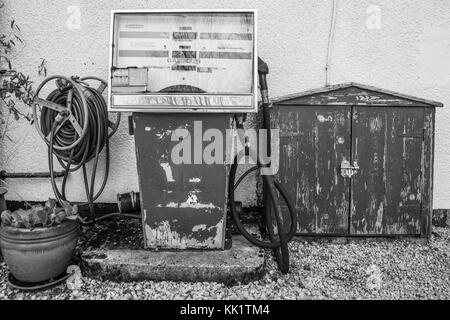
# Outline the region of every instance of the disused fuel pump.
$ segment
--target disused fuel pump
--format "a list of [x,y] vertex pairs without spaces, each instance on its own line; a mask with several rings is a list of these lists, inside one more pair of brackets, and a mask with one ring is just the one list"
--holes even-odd
[[224,155],[228,152],[226,141],[232,128],[233,116],[235,112],[257,112],[256,12],[251,10],[187,11],[124,11],[112,12],[112,25],[110,111],[132,112],[131,130],[135,138],[136,152],[145,247],[155,249],[225,249],[228,169]]
[[[140,191],[139,195],[143,226],[145,247],[156,249],[225,249],[225,227],[228,204],[238,227],[242,234],[255,245],[274,250],[281,270],[285,273],[289,271],[288,242],[295,234],[296,218],[292,205],[283,189],[270,172],[270,164],[262,164],[250,148],[226,161],[223,156],[233,154],[233,148],[222,142],[232,140],[233,124],[239,129],[243,128],[242,113],[257,112],[258,73],[263,101],[264,129],[268,129],[270,138],[269,100],[266,77],[268,66],[257,59],[256,44],[256,10],[207,11],[113,11],[112,16],[111,85],[109,89],[109,111],[132,112],[130,132],[135,136],[136,152]],[[251,236],[241,224],[234,200],[234,190],[248,173],[259,169],[268,171],[263,176],[264,185],[265,217],[270,242],[265,242]],[[258,164],[235,183],[235,178],[239,157],[249,156]],[[278,202],[278,191],[287,203],[291,213],[290,229],[287,233]],[[241,145],[246,145],[245,136],[238,134]]]

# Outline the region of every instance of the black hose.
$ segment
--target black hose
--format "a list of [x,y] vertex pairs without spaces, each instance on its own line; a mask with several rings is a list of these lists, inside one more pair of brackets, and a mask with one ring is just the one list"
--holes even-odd
[[[270,164],[264,165],[257,159],[258,165],[248,170],[235,182],[238,165],[238,154],[234,159],[230,172],[229,184],[228,191],[230,210],[237,228],[245,238],[253,244],[262,248],[273,249],[280,271],[284,274],[289,273],[289,257],[288,242],[292,240],[296,232],[297,226],[297,216],[295,209],[289,196],[282,186],[273,175],[262,175],[263,181],[263,216],[269,237],[270,242],[261,240],[249,233],[242,224],[235,202],[235,190],[239,185],[250,173],[263,168],[269,168]],[[271,157],[271,129],[269,103],[266,76],[268,72],[268,66],[260,59],[259,64],[260,86],[263,99],[262,107],[263,117],[263,124],[262,129],[267,129],[267,144],[268,156]],[[278,200],[277,191],[286,203],[288,207],[291,225],[288,234],[285,233],[282,211]],[[237,115],[235,118],[237,129],[243,129],[243,124],[238,121]],[[240,137],[242,144],[245,145],[245,138]],[[273,219],[272,212],[275,217],[275,221]],[[274,222],[277,224],[275,228]]]
[[[263,175],[264,189],[264,217],[270,241],[271,242],[264,241],[257,238],[249,233],[241,222],[239,214],[236,208],[235,199],[235,190],[248,174],[261,168],[260,166],[252,168],[241,176],[237,183],[235,182],[238,165],[238,157],[236,156],[230,170],[229,189],[228,188],[230,210],[233,216],[236,226],[240,232],[248,241],[257,246],[262,248],[273,249],[275,254],[278,265],[283,274],[289,273],[289,255],[287,243],[292,240],[296,232],[297,226],[297,215],[287,193],[279,182],[273,176],[267,175]],[[282,212],[278,203],[277,190],[285,202],[287,203],[290,215],[291,224],[289,233],[285,234]],[[271,207],[273,207],[277,228],[277,234],[275,234]]]
[[[54,146],[65,147],[72,145],[78,138],[77,132],[68,120],[57,130],[60,123],[57,119],[59,112],[48,108],[43,108],[40,120],[40,126],[44,135],[50,137],[48,153],[49,171],[50,171],[52,187],[58,202],[67,201],[66,194],[66,185],[69,172],[74,172],[82,168],[86,195],[90,211],[91,220],[95,222],[94,203],[102,193],[106,185],[108,178],[110,161],[109,144],[108,123],[109,125],[107,106],[106,102],[99,91],[81,83],[87,106],[88,113],[87,118],[88,123],[86,133],[80,142],[74,147],[68,150],[57,150]],[[84,110],[80,94],[78,90],[64,90],[56,89],[48,95],[47,100],[54,102],[61,105],[66,105],[67,99],[71,99],[71,113],[83,128]],[[101,185],[95,194],[96,175],[99,157],[104,148],[106,151],[105,170]],[[58,161],[65,171],[61,191],[56,184],[54,172],[53,155],[55,155]],[[90,178],[88,176],[86,166],[93,159],[93,166]],[[114,132],[118,128],[113,128]]]
[[[239,213],[236,209],[234,190],[238,187],[239,184],[235,182],[238,165],[237,161],[238,157],[235,157],[233,165],[231,166],[229,184],[229,197],[230,207],[238,229],[251,243],[263,248],[274,249],[281,245],[281,241],[267,242],[254,237],[247,231],[240,221]],[[277,199],[275,189],[279,192],[288,205],[289,211],[291,214],[296,212],[293,207],[286,192],[279,182],[272,177],[274,176],[263,176],[263,179],[267,185],[266,190],[269,190],[269,196],[264,199],[265,208],[272,206],[274,202],[268,202],[272,199]],[[294,214],[291,218],[291,225],[289,233],[286,236],[287,241],[290,241],[296,233],[296,215]],[[269,221],[266,213],[265,219],[267,225],[272,219],[271,217]],[[280,213],[278,209],[274,209],[277,211]],[[270,213],[270,210],[266,211]],[[251,171],[257,170],[255,169]],[[284,234],[283,230],[282,234]]]

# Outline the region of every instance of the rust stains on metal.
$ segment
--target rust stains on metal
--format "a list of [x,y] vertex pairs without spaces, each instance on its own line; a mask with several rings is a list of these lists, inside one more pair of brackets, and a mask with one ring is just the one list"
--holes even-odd
[[[203,131],[211,128],[218,129],[225,135],[225,130],[230,127],[230,115],[199,115],[177,114],[170,115],[154,114],[134,114],[136,146],[141,200],[141,206],[144,212],[143,224],[145,244],[147,248],[175,249],[223,249],[226,216],[227,200],[226,193],[227,169],[225,164],[195,164],[183,163],[178,165],[174,164],[171,158],[171,152],[173,148],[180,141],[172,141],[172,132],[179,128],[188,129],[194,127],[194,121],[202,121]],[[195,145],[191,144],[191,155],[195,155]]]

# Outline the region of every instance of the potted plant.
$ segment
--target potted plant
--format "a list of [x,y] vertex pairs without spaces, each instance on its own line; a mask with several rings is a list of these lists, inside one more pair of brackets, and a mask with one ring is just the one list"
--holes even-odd
[[62,201],[62,206],[58,205],[56,200],[50,199],[43,205],[37,205],[28,210],[20,209],[14,212],[7,210],[1,213],[0,246],[3,257],[15,279],[27,283],[37,283],[57,278],[65,272],[71,260],[78,241],[80,232],[77,206],[72,206],[66,202]]
[[[14,212],[6,210],[4,200],[0,210],[1,217],[0,236],[0,248],[4,259],[15,279],[26,283],[36,283],[54,279],[65,272],[72,258],[79,236],[79,219],[77,207],[63,201],[59,203],[51,199],[43,205],[29,206],[28,210],[20,209]],[[33,124],[33,118],[30,113],[19,108],[18,102],[29,107],[33,103],[34,93],[30,77],[14,68],[11,61],[12,55],[19,44],[24,44],[20,28],[12,18],[9,22],[9,28],[0,30],[0,143],[5,137],[11,139],[7,134],[9,116],[12,115],[14,120],[24,119]],[[38,69],[38,74],[46,76],[47,72],[45,60],[41,59]],[[4,195],[7,189],[0,188],[0,200],[4,199]],[[0,9],[4,7],[0,2]]]

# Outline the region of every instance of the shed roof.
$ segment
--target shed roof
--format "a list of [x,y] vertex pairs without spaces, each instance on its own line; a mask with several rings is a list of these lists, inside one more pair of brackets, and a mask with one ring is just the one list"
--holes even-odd
[[363,105],[384,106],[388,105],[420,107],[443,107],[443,104],[439,102],[416,97],[384,89],[376,87],[353,82],[340,84],[315,89],[279,97],[272,99],[272,103],[284,105]]

